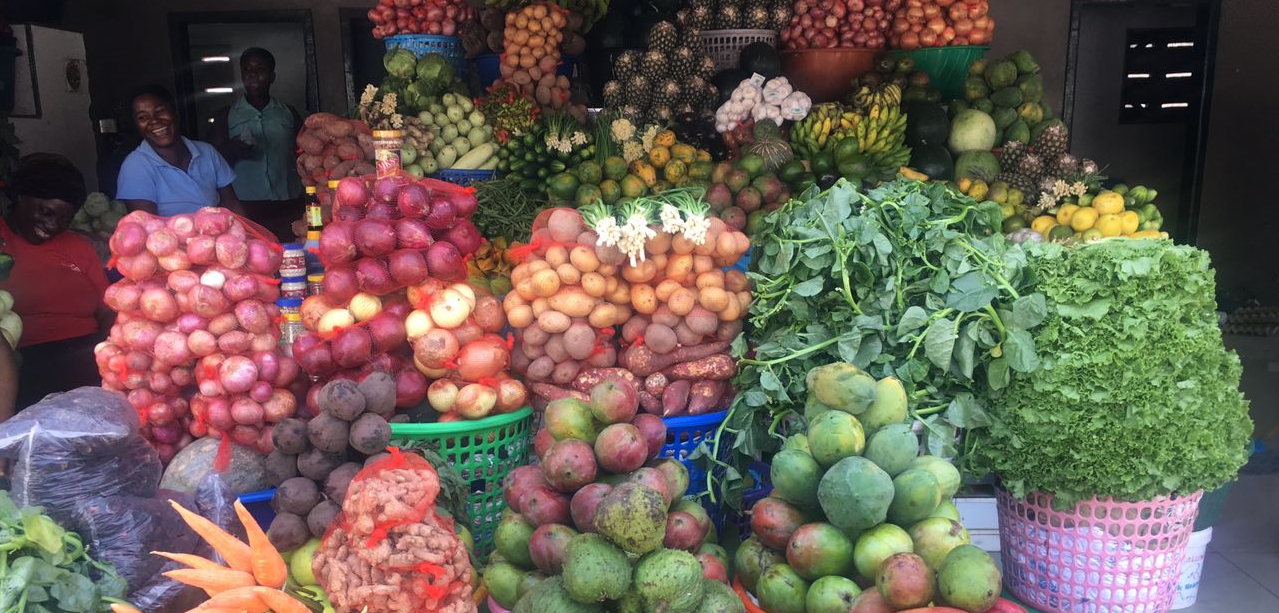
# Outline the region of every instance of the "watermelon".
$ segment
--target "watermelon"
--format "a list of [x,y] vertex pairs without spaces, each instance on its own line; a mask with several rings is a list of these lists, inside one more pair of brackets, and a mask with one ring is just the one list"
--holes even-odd
[[957,155],[970,151],[989,151],[995,146],[996,126],[994,121],[990,115],[978,109],[968,109],[957,114],[952,123],[948,142],[951,152]]
[[740,52],[738,65],[740,69],[746,72],[748,76],[753,73],[759,74],[767,79],[771,79],[781,75],[781,66],[780,55],[774,47],[765,42],[754,42],[745,46]]
[[951,179],[954,174],[955,166],[950,154],[944,145],[937,143],[932,143],[912,147],[911,167],[925,174],[931,179],[943,180]]
[[904,110],[907,116],[907,125],[905,135],[907,145],[913,148],[928,144],[935,144],[944,145],[947,141],[950,131],[950,120],[944,107],[938,104],[925,102],[918,102],[907,105]]
[[953,169],[955,179],[966,178],[991,180],[1001,172],[1001,167],[994,154],[989,151],[971,151],[960,154],[955,160]]

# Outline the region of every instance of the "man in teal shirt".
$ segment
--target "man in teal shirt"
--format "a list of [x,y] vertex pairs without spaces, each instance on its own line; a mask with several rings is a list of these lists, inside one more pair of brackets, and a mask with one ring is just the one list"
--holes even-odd
[[245,93],[231,105],[220,110],[214,120],[209,140],[232,165],[236,176],[233,186],[249,217],[275,233],[282,242],[294,240],[291,224],[302,217],[301,185],[296,169],[296,135],[302,124],[301,118],[294,108],[270,96],[270,88],[275,79],[275,59],[269,51],[256,47],[245,50],[240,58],[241,78]]

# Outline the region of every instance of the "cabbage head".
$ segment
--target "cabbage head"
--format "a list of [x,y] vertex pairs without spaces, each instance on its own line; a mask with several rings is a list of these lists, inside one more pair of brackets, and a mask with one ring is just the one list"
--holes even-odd
[[400,79],[409,79],[413,77],[416,64],[416,59],[412,52],[402,48],[397,48],[388,52],[384,57],[383,64],[388,74]]

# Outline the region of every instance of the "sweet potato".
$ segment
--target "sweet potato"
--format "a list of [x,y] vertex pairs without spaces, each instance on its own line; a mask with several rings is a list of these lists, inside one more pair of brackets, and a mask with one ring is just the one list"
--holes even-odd
[[668,385],[669,380],[663,373],[656,373],[645,378],[644,383],[644,390],[655,396],[661,396]]
[[686,414],[688,409],[691,388],[692,384],[686,380],[676,380],[667,385],[661,397],[662,410],[661,417],[672,417]]
[[573,383],[572,388],[587,393],[596,385],[610,378],[617,377],[625,379],[638,388],[640,384],[636,376],[628,370],[621,368],[589,368],[581,371]]
[[569,389],[546,383],[532,383],[529,388],[536,396],[552,401],[568,397],[574,398],[585,402],[589,402],[589,395],[583,392],[573,389]]
[[663,370],[662,372],[672,379],[707,380],[727,380],[736,375],[736,367],[735,360],[726,354],[721,353],[692,361],[681,363]]
[[641,408],[647,413],[661,416],[661,402],[659,398],[645,391],[640,390],[638,393]]
[[689,397],[688,410],[689,415],[699,415],[712,412],[720,408],[718,404],[727,386],[723,381],[711,380],[701,380],[692,384]]
[[679,348],[667,354],[661,355],[655,353],[646,346],[642,345],[628,347],[622,358],[622,366],[629,369],[638,377],[646,377],[672,366],[686,362],[697,360],[725,351],[729,348],[730,342],[720,341],[695,346]]

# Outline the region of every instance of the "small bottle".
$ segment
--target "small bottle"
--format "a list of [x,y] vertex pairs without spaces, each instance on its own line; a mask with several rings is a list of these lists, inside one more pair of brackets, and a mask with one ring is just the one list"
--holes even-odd
[[400,154],[403,144],[403,132],[399,130],[375,130],[372,132],[374,155],[374,166],[378,178],[392,177],[398,175],[402,169]]
[[[306,260],[306,267],[307,273],[322,272],[323,267],[318,258],[319,239],[323,226],[323,213],[315,186],[306,186],[306,200],[305,217],[307,228],[306,239],[304,245]],[[334,191],[337,181],[329,181],[330,192]]]

